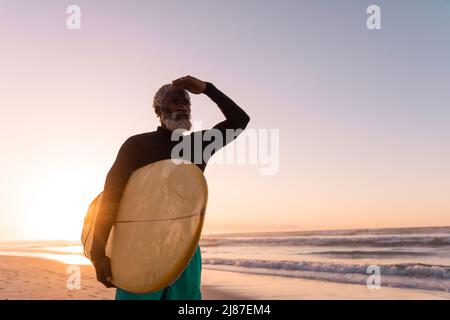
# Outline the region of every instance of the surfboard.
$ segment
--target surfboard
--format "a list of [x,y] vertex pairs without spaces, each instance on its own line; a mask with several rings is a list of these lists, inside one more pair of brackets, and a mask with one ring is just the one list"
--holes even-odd
[[[172,283],[181,275],[195,253],[200,237],[206,210],[208,191],[206,180],[202,172],[196,165],[185,161],[177,163],[171,160],[162,160],[140,168],[133,172],[128,181],[121,199],[114,226],[108,240],[106,251],[111,260],[113,282],[117,287],[133,293],[142,293],[158,291]],[[91,203],[86,214],[82,237],[85,255],[89,258],[94,226],[102,198],[101,193]]]

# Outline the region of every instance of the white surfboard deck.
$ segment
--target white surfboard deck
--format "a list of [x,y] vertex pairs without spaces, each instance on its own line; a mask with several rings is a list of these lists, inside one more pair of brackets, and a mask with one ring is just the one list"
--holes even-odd
[[[208,194],[207,183],[202,171],[195,165],[188,162],[176,163],[170,159],[156,162],[140,168],[133,173],[128,181],[122,196],[114,226],[109,238],[107,248],[107,254],[111,259],[113,282],[117,287],[133,293],[143,293],[157,291],[167,286],[179,277],[186,267],[195,253],[200,237],[205,215]],[[90,205],[85,221],[82,238],[85,249],[85,254],[89,252],[92,241],[93,226],[102,196],[100,194]]]

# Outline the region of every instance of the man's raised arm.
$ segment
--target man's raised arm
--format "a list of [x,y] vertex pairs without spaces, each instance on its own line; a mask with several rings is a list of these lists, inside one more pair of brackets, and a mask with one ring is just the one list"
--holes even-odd
[[215,129],[219,129],[224,135],[227,128],[228,129],[235,129],[233,130],[241,129],[241,130],[245,129],[250,120],[250,118],[246,112],[241,108],[231,99],[221,91],[215,87],[212,83],[206,81],[206,87],[203,93],[216,103],[224,115],[226,119],[213,127]]

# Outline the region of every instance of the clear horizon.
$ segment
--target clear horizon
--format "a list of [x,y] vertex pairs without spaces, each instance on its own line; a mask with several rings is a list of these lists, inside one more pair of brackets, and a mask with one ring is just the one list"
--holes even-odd
[[[442,225],[436,226],[398,227],[378,228],[360,228],[352,229],[354,228],[334,229],[322,229],[302,230],[298,229],[286,230],[269,230],[251,231],[247,231],[225,232],[202,233],[201,237],[225,235],[255,234],[272,233],[294,233],[298,232],[303,233],[303,232],[308,233],[322,232],[333,231],[346,231],[369,230],[391,230],[406,229],[404,230],[413,229],[425,229],[446,228],[450,228],[450,225]],[[80,239],[73,238],[73,239],[42,238],[28,239],[21,238],[21,239],[0,240],[0,244],[3,243],[30,242],[44,242],[48,241],[53,242],[69,242],[80,241]]]

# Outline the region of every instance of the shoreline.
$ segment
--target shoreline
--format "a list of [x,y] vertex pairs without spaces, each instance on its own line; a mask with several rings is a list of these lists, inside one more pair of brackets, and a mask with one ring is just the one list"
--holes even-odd
[[[201,288],[203,300],[259,300],[263,299],[274,300],[351,299],[355,300],[376,299],[403,299],[407,300],[422,299],[426,300],[437,299],[450,299],[450,293],[420,290],[383,287],[380,289],[372,290],[362,285],[336,283],[323,281],[275,276],[256,275],[227,271],[209,269],[204,266],[202,270],[202,284]],[[36,257],[25,257],[0,255],[0,300],[26,300],[30,299],[45,300],[59,300],[63,299],[86,300],[113,300],[115,296],[115,290],[106,288],[96,280],[95,270],[92,265],[70,265],[46,258]],[[79,288],[69,289],[74,283],[72,275],[77,272],[80,274]]]
[[230,291],[247,296],[251,296],[254,300],[362,300],[450,300],[450,293],[448,292],[414,289],[386,287],[382,287],[378,289],[369,289],[366,285],[341,283],[316,280],[267,275],[258,275],[204,268],[203,270],[207,270],[202,278],[204,283],[210,283],[217,287],[226,291]]

